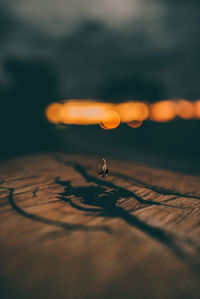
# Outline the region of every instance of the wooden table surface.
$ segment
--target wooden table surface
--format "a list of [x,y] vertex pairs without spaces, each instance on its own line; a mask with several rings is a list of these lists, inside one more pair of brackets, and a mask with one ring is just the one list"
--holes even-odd
[[100,179],[96,174],[99,161],[96,157],[68,155],[59,153],[47,153],[17,158],[1,163],[0,172],[1,176],[0,189],[0,298],[171,298],[200,298],[200,176],[186,175],[125,161],[109,160],[108,164],[110,172],[106,179]]

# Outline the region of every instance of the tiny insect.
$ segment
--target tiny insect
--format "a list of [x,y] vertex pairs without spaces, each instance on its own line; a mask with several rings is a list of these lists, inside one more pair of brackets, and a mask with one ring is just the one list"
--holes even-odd
[[106,162],[106,159],[104,158],[102,159],[103,163],[102,165],[99,165],[98,174],[101,178],[106,178],[108,174],[108,170]]

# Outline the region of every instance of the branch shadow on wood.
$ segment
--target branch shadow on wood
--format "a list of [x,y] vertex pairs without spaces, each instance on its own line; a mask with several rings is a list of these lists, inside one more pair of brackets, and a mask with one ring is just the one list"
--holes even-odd
[[[143,232],[152,238],[163,244],[173,252],[178,258],[190,263],[199,273],[199,266],[194,265],[192,258],[190,253],[184,250],[183,243],[189,243],[186,245],[192,246],[194,245],[191,239],[178,240],[176,236],[171,233],[166,231],[161,228],[153,226],[141,220],[118,205],[120,198],[128,198],[134,196],[137,201],[139,199],[132,192],[122,187],[117,186],[110,182],[101,180],[87,173],[86,169],[79,163],[68,161],[61,161],[65,164],[72,167],[85,179],[87,183],[93,183],[93,185],[89,185],[85,187],[72,187],[70,181],[61,181],[57,179],[55,182],[65,187],[65,191],[60,194],[60,198],[69,204],[74,208],[93,215],[95,217],[101,216],[106,217],[116,217],[122,219],[129,225]],[[144,204],[153,205],[158,204],[150,201],[146,204],[146,200],[139,198],[140,203]]]
[[170,200],[181,197],[183,198],[194,199],[200,200],[200,196],[189,194],[191,193],[183,193],[169,189],[168,189],[150,184],[146,183],[141,180],[137,179],[133,177],[116,172],[112,172],[112,175],[119,178],[131,181],[135,183],[140,186],[142,186],[145,188],[147,188],[156,193],[169,196],[170,195],[174,196],[174,197],[167,200],[167,201]]
[[33,213],[28,212],[21,208],[17,203],[14,198],[14,190],[13,188],[9,188],[10,190],[9,197],[8,197],[10,204],[14,210],[20,214],[21,215],[31,220],[39,222],[44,224],[53,226],[58,227],[64,229],[68,231],[80,230],[81,231],[103,231],[107,233],[111,233],[113,231],[109,228],[111,227],[101,225],[97,226],[90,226],[79,224],[75,224],[69,223],[62,221],[55,220],[43,217]]

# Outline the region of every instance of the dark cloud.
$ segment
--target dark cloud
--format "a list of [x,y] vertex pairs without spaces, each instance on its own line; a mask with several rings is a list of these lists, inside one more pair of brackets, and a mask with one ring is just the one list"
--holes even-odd
[[200,89],[198,82],[200,78],[200,72],[198,68],[200,44],[198,36],[200,32],[198,11],[199,3],[195,1],[188,2],[158,1],[125,1],[123,7],[122,3],[117,7],[111,5],[113,1],[108,1],[106,14],[101,16],[100,12],[106,11],[106,1],[98,5],[98,9],[90,5],[90,0],[85,2],[84,10],[79,0],[74,3],[59,0],[56,6],[54,1],[47,1],[49,5],[31,1],[17,1],[12,5],[5,1],[1,21],[1,35],[4,39],[1,54],[1,70],[4,60],[11,56],[17,59],[39,57],[55,70],[60,86],[58,97],[113,97],[120,96],[153,99],[168,97],[199,97]]

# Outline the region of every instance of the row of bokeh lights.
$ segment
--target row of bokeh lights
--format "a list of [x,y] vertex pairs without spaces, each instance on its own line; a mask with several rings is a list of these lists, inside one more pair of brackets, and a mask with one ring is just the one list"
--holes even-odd
[[120,123],[126,123],[131,127],[136,128],[142,125],[143,121],[148,120],[158,122],[168,122],[178,118],[186,120],[195,119],[200,119],[200,100],[192,102],[184,99],[180,99],[178,100],[164,100],[151,104],[143,102],[136,102],[132,101],[119,103],[118,104],[88,100],[67,100],[60,103],[52,103],[47,106],[46,111],[46,116],[49,122],[54,124],[77,125],[95,125],[99,124],[103,129],[108,130],[118,127]]

